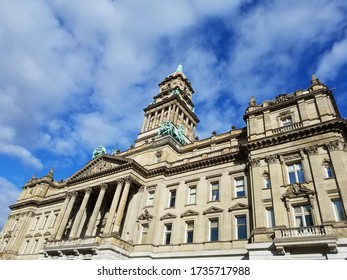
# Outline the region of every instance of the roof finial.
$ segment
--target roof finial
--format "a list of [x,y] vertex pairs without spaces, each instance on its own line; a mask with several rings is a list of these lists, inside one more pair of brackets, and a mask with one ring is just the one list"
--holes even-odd
[[180,63],[177,68],[176,72],[183,73],[183,68],[182,63]]
[[312,74],[311,83],[311,87],[315,85],[321,85],[321,83],[318,78],[317,78],[315,74]]

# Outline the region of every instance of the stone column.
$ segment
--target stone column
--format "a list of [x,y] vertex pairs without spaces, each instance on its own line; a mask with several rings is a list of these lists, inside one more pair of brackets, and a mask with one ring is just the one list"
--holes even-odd
[[141,130],[141,133],[143,133],[145,129],[148,117],[148,116],[145,115]]
[[102,183],[100,186],[100,190],[94,209],[90,218],[86,232],[85,236],[91,236],[95,227],[95,223],[96,223],[99,212],[102,204],[105,193],[108,186],[106,183]]
[[343,145],[338,141],[333,141],[331,142],[326,144],[326,149],[327,149],[331,159],[331,162],[333,166],[334,173],[337,185],[340,192],[342,204],[343,204],[345,211],[345,215],[347,211],[347,178],[346,173],[347,167],[344,161],[345,154],[344,156],[344,154],[347,150],[347,146],[344,144],[343,150],[340,150],[340,144]]
[[79,227],[84,213],[92,190],[91,188],[87,188],[86,190],[85,188],[85,194],[83,200],[81,204],[78,212],[75,218],[75,220],[70,233],[70,238],[75,238]]
[[171,109],[173,105],[170,105],[168,108],[168,112],[166,121],[170,121],[170,119]]
[[151,119],[151,115],[153,114],[148,114],[147,117],[147,121],[145,131],[148,131],[149,130],[149,126]]
[[107,235],[111,233],[111,229],[113,221],[119,201],[122,188],[123,188],[124,183],[124,179],[120,179],[118,180],[117,181],[117,185],[116,189],[111,205],[106,222],[104,230],[104,235]]
[[74,192],[71,192],[71,197],[66,210],[63,217],[61,224],[59,227],[56,237],[57,240],[59,240],[61,239],[68,221],[76,198],[78,194],[76,191],[72,191]]
[[331,201],[328,196],[325,186],[325,181],[324,174],[322,171],[321,160],[318,153],[318,145],[314,145],[305,149],[308,156],[308,160],[311,168],[314,186],[315,188],[318,209],[321,217],[321,221],[323,224],[327,223],[329,224],[334,221],[334,219],[331,210]]
[[121,222],[123,217],[127,199],[128,197],[129,192],[131,183],[132,181],[130,176],[125,179],[125,184],[124,188],[119,205],[118,210],[116,215],[115,226],[113,231],[115,232],[119,232]]
[[52,235],[53,239],[54,239],[57,233],[62,220],[68,206],[68,203],[71,197],[71,192],[67,192],[66,195],[65,200],[59,213],[54,225],[53,233]]
[[262,200],[262,177],[260,169],[260,160],[261,159],[258,158],[250,160],[251,170],[253,185],[253,193],[254,205],[253,209],[254,213],[254,227],[255,229],[259,228],[264,229],[266,227],[264,223],[265,222],[264,213],[264,208]]
[[282,178],[282,172],[280,163],[277,155],[271,155],[267,157],[267,158],[269,169],[270,176],[271,180],[271,190],[272,194],[273,206],[275,220],[276,228],[281,228],[285,227],[285,209],[283,201],[281,200],[281,196],[282,196],[280,188],[283,182]]

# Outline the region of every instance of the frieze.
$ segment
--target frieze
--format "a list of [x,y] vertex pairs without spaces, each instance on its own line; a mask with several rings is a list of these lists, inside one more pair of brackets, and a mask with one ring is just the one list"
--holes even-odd
[[299,154],[291,154],[289,155],[285,155],[283,156],[283,160],[287,161],[292,160],[301,159],[301,155]]

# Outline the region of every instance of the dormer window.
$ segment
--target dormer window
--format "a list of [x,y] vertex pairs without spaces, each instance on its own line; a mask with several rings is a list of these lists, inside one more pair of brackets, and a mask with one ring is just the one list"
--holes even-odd
[[282,126],[287,126],[292,124],[292,118],[291,116],[287,116],[283,118],[281,118],[281,122]]

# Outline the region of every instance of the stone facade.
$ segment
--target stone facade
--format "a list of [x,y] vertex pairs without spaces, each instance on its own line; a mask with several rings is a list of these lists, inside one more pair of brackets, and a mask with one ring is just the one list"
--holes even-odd
[[[331,90],[313,75],[309,88],[288,94],[280,94],[275,99],[258,104],[252,97],[244,116],[246,127],[238,129],[234,127],[228,132],[220,134],[213,133],[210,138],[200,140],[194,135],[199,121],[195,113],[192,98],[194,90],[179,66],[177,71],[167,77],[159,85],[159,92],[145,111],[143,125],[134,146],[125,151],[98,155],[65,181],[58,182],[53,179],[53,170],[42,178],[31,178],[24,186],[16,203],[10,206],[11,213],[0,235],[0,259],[130,259],[197,258],[243,259],[347,259],[347,227],[346,220],[347,198],[347,147],[345,138],[347,123],[340,115]],[[165,122],[174,129],[171,133],[162,129]],[[181,139],[177,138],[179,126],[182,134]]]

